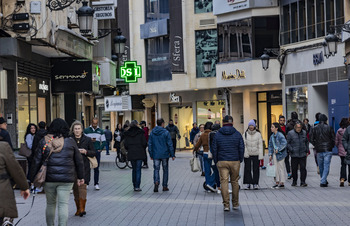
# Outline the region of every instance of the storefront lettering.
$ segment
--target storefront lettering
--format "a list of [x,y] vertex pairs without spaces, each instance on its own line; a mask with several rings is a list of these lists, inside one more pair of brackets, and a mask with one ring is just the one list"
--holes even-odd
[[62,80],[77,79],[82,79],[86,78],[88,72],[86,72],[85,69],[81,75],[55,75],[55,80]]
[[137,65],[137,62],[135,61],[126,61],[124,64],[124,66],[120,67],[120,78],[125,79],[123,80],[127,83],[136,83],[138,80],[138,78],[142,78],[142,74],[141,65]]
[[173,65],[178,67],[179,65],[178,61],[179,63],[181,60],[181,39],[183,39],[179,36],[177,36],[173,37],[179,40],[174,40],[174,50],[172,54],[173,55],[172,59],[173,61],[172,63]]
[[39,84],[39,90],[42,90],[44,94],[47,90],[48,93],[49,89],[49,87],[46,83],[45,85],[45,81],[44,80],[42,84]]
[[170,93],[170,102],[175,103],[180,103],[181,96],[180,98],[180,96],[176,96],[176,93]]
[[320,53],[314,54],[313,55],[313,63],[315,66],[322,63],[324,61],[323,52],[321,51]]
[[236,74],[226,74],[226,71],[223,71],[222,74],[222,80],[230,80],[232,79],[237,80],[241,79],[246,78],[245,72],[246,71],[237,69],[236,72]]

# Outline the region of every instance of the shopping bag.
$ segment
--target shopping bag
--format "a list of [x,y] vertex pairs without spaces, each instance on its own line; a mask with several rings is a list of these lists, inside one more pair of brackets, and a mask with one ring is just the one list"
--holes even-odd
[[266,169],[266,176],[270,177],[274,177],[276,176],[275,171],[275,165],[271,164],[273,163],[268,163],[270,164],[267,164]]
[[195,154],[194,154],[192,158],[190,159],[191,171],[193,172],[197,172],[201,170],[201,165],[200,167],[199,161]]

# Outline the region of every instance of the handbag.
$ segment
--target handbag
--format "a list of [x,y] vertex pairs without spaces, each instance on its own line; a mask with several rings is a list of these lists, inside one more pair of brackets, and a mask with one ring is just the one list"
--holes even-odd
[[23,156],[28,158],[29,157],[32,155],[32,150],[27,147],[26,143],[21,143],[21,145],[19,151],[19,155]]
[[96,157],[88,157],[90,164],[90,168],[92,168],[93,169],[98,167],[98,163]]
[[194,154],[192,158],[190,160],[191,171],[193,172],[197,172],[201,170],[201,167],[198,161],[198,159],[195,154]]
[[34,187],[40,188],[41,187],[44,185],[46,179],[47,167],[47,163],[50,156],[52,152],[50,149],[50,152],[48,156],[45,160],[35,177],[33,183]]
[[276,176],[275,171],[275,165],[271,164],[273,163],[268,163],[270,164],[267,164],[266,169],[266,176],[270,177],[274,177]]

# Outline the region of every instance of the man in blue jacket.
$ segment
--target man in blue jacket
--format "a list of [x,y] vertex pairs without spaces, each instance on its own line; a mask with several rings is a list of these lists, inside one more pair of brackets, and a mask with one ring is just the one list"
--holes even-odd
[[164,127],[165,121],[161,118],[157,120],[157,125],[152,131],[149,138],[148,145],[148,150],[151,158],[154,162],[154,192],[158,192],[158,188],[160,183],[160,177],[159,173],[160,169],[160,164],[162,164],[163,172],[163,181],[162,185],[163,187],[163,191],[169,191],[168,186],[168,164],[170,156],[175,161],[175,153],[173,147],[173,145],[170,134]]
[[233,209],[237,210],[239,206],[239,187],[238,180],[239,178],[240,164],[243,160],[244,156],[244,142],[242,136],[233,126],[233,120],[232,116],[226,115],[223,119],[223,127],[215,134],[212,146],[213,158],[219,170],[222,196],[224,207],[224,211],[230,211],[230,197],[229,193],[228,184],[229,178],[232,186],[232,201]]

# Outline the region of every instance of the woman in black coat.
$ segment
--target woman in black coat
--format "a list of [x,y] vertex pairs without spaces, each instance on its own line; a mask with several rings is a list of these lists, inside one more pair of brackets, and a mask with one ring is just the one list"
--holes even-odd
[[142,191],[140,187],[141,179],[141,170],[142,164],[145,158],[147,158],[146,153],[147,142],[145,137],[144,135],[144,131],[138,127],[138,123],[135,119],[130,123],[130,127],[124,134],[124,145],[128,153],[127,155],[129,162],[130,160],[133,168],[132,175],[132,180],[134,187],[134,191]]
[[77,216],[82,216],[86,214],[85,208],[86,204],[87,192],[87,185],[89,185],[90,179],[90,162],[88,157],[95,157],[95,150],[92,142],[90,138],[83,134],[83,126],[80,121],[76,121],[71,125],[71,129],[70,133],[77,144],[78,147],[83,159],[84,165],[84,179],[85,183],[79,187],[75,182],[73,187],[74,199],[76,204],[77,210],[75,214]]
[[121,124],[119,123],[118,122],[116,129],[114,133],[114,145],[113,147],[117,149],[117,155],[120,159],[120,148],[121,148],[120,146],[123,136],[124,131]]

